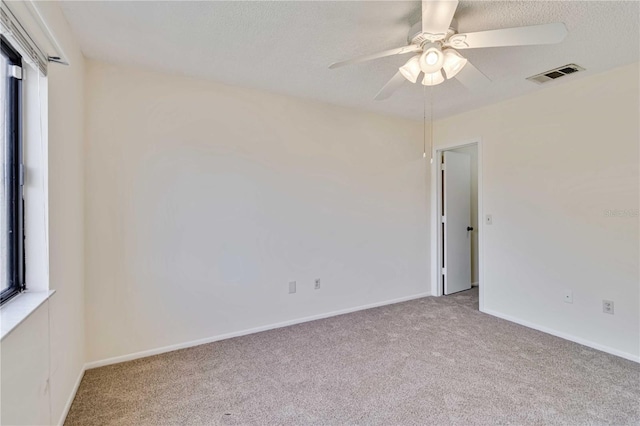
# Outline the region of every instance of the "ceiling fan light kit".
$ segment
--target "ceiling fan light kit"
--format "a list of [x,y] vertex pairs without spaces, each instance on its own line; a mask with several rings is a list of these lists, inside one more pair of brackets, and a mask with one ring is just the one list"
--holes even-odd
[[446,80],[452,78],[459,73],[466,64],[469,61],[452,48],[441,49],[437,43],[429,43],[431,46],[423,46],[424,50],[422,54],[412,57],[406,64],[398,69],[406,79],[415,84],[421,71],[425,74],[421,84],[430,86],[440,84]]

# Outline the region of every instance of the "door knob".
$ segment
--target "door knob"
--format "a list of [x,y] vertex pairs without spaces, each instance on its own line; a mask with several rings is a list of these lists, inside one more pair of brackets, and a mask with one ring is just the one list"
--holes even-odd
[[467,231],[473,231],[474,228],[470,226],[468,226],[467,229]]

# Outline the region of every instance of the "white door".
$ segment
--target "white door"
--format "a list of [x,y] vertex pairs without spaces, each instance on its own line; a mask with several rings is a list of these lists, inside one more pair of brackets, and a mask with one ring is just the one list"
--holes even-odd
[[471,181],[470,156],[460,153],[444,151],[443,196],[444,264],[443,274],[444,286],[444,294],[446,295],[471,288],[471,227],[470,223],[471,207]]

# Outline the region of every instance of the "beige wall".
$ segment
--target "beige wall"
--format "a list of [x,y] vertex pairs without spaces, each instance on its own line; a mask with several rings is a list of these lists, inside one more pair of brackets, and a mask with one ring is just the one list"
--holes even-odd
[[[92,62],[87,72],[87,200],[87,269],[86,302],[88,362],[95,362],[347,308],[426,292],[428,182],[420,155],[421,124],[251,90]],[[483,138],[484,214],[493,214],[494,224],[484,228],[485,306],[486,311],[632,358],[638,355],[638,218],[605,217],[605,210],[638,208],[637,64],[550,88],[437,122],[435,142],[445,144]],[[602,299],[615,300],[615,316],[602,314]],[[299,291],[294,297],[286,294],[287,282],[297,280]],[[563,303],[564,290],[574,291],[574,304]],[[324,280],[321,292],[312,291],[313,278]]]
[[[48,115],[49,251],[49,287],[57,293],[2,341],[2,424],[57,424],[69,406],[74,388],[84,368],[84,240],[83,99],[84,59],[57,4],[49,1],[38,4],[44,19],[55,35],[71,62],[71,66],[50,65],[48,80]],[[8,372],[20,372],[19,378]]]
[[[426,164],[422,156],[422,123],[192,79],[91,62],[86,74],[87,100],[86,234],[87,263],[86,302],[88,362],[97,361],[374,303],[428,293],[428,208]],[[289,296],[288,282],[296,280],[299,291]],[[313,291],[314,278],[322,279],[322,289]]]
[[0,425],[46,425],[55,423],[51,420],[49,408],[49,392],[47,380],[49,376],[49,331],[48,327],[49,303],[45,303],[34,312],[10,334],[4,338],[0,344],[1,373],[0,394],[1,400],[0,409]]
[[52,410],[52,420],[57,421],[69,400],[73,388],[83,370],[85,359],[84,278],[84,117],[84,58],[67,25],[66,20],[55,3],[47,3],[41,7],[48,23],[52,26],[71,63],[69,67],[51,65],[49,76],[49,155],[50,287],[57,292],[51,300],[51,340],[52,362],[51,366]]
[[[485,310],[572,338],[637,359],[640,345],[639,290],[639,230],[637,212],[639,205],[639,74],[638,63],[608,72],[540,90],[534,93],[436,122],[435,137],[438,144],[482,138],[483,214],[493,214],[493,225],[484,227],[483,239]],[[609,315],[602,312],[602,299],[615,301],[615,315]],[[564,290],[573,290],[573,305],[562,302]],[[628,211],[625,217],[608,217],[606,210]]]

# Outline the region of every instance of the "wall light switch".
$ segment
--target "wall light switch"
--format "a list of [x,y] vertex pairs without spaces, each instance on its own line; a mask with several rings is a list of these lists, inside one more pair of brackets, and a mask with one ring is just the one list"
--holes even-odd
[[563,299],[565,303],[573,303],[573,294],[571,290],[565,290]]
[[317,279],[315,280],[314,289],[320,289],[321,285],[321,280],[319,279]]
[[488,225],[492,225],[493,221],[492,223],[492,216],[491,214],[487,214],[485,218],[485,224]]
[[297,293],[296,292],[296,282],[294,281],[290,282],[289,283],[289,294]]
[[614,302],[609,300],[603,300],[603,312],[609,314],[614,314]]

